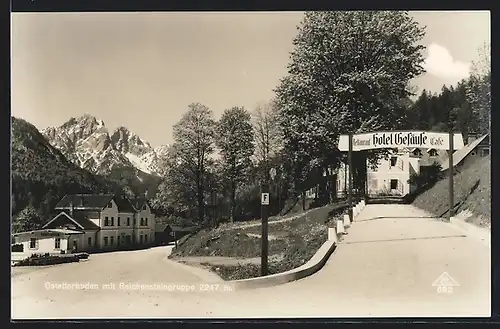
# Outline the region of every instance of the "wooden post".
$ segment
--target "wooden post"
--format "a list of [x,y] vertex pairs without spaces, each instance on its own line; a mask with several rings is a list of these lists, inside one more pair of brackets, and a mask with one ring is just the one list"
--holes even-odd
[[454,197],[454,191],[453,174],[454,170],[453,165],[453,160],[454,138],[454,134],[452,130],[450,130],[449,135],[449,206],[448,221],[451,221],[451,217],[453,217]]
[[348,177],[349,175],[348,182],[348,209],[349,219],[352,223],[353,219],[352,198],[352,191],[353,177],[352,173],[353,161],[352,157],[353,149],[353,135],[349,133],[349,139],[348,160]]
[[266,276],[268,272],[268,222],[269,200],[269,188],[268,184],[262,184],[261,191],[261,216],[262,220],[261,235],[261,275]]

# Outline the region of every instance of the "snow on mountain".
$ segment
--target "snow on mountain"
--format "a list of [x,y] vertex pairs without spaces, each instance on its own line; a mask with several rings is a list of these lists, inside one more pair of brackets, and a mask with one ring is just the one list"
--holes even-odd
[[158,175],[163,176],[165,172],[165,158],[168,153],[169,145],[164,145],[155,148],[147,153],[146,153],[140,157],[140,161],[152,172]]
[[110,134],[103,121],[87,114],[78,118],[72,118],[61,126],[44,129],[42,133],[52,145],[58,149],[72,162],[95,173],[106,175],[115,169],[126,168],[134,168],[147,174],[156,175],[163,171],[161,167],[161,160],[169,146],[153,148],[150,144],[131,132],[126,127],[119,127]]
[[138,169],[144,172],[151,174],[153,174],[150,169],[146,162],[142,161],[142,159],[136,155],[132,153],[126,153],[125,155],[130,162]]

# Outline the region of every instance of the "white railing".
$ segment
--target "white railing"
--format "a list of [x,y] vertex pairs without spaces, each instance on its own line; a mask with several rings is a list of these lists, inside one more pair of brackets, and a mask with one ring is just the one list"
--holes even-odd
[[403,159],[398,159],[397,164],[397,166],[402,172],[404,167],[404,163]]
[[397,189],[400,195],[403,195],[404,193],[404,187],[400,180],[398,180]]

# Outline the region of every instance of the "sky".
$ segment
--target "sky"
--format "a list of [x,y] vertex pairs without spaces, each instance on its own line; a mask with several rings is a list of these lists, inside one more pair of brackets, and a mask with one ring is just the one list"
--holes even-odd
[[[271,12],[183,13],[165,12],[141,13],[15,13],[11,15],[11,83],[12,115],[27,120],[39,129],[62,124],[71,118],[89,114],[104,121],[110,132],[120,126],[124,126],[154,146],[172,143],[172,126],[178,122],[190,103],[199,102],[209,107],[217,120],[224,110],[233,106],[243,106],[252,111],[257,104],[270,100],[280,79],[285,75],[293,40],[303,16],[301,12]],[[424,54],[426,73],[412,83],[419,90],[425,89],[438,92],[444,84],[454,84],[468,76],[471,62],[477,59],[478,49],[486,42],[490,42],[490,12],[410,12],[416,21],[427,28],[423,43],[427,48]]]

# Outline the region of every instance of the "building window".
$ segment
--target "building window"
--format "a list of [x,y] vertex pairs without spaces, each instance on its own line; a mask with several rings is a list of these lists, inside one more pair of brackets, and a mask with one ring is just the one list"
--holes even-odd
[[37,247],[37,239],[35,238],[30,238],[30,249],[36,249]]
[[92,246],[92,238],[90,237],[88,237],[88,246]]
[[434,149],[430,149],[428,152],[431,157],[437,156],[437,151]]
[[490,153],[488,148],[483,148],[485,149],[481,149],[480,152],[480,156],[483,157],[488,156]]
[[110,245],[113,246],[114,244],[114,238],[112,235],[110,238]]
[[390,161],[390,165],[391,167],[396,166],[397,161],[397,157],[391,157]]
[[120,226],[120,217],[118,217],[117,220],[117,226]]
[[419,157],[423,156],[422,155],[422,153],[420,149],[417,148],[413,151],[413,155]]
[[112,208],[112,203],[111,201],[108,205],[108,208]]
[[142,209],[142,210],[146,210],[147,209],[145,204]]
[[120,236],[117,236],[117,245],[120,245]]
[[149,242],[148,241],[148,235],[146,235],[148,234],[144,235],[145,243]]
[[130,217],[127,217],[127,226],[130,226]]
[[143,236],[141,233],[140,238],[140,242],[142,245],[143,241]]
[[111,221],[110,225],[113,226],[114,226],[114,217],[111,217]]
[[104,246],[108,246],[108,237],[104,237]]
[[140,226],[143,226],[144,224],[144,220],[142,217],[140,220]]
[[134,227],[136,224],[136,219],[134,216],[133,223]]
[[392,190],[397,189],[398,185],[398,180],[394,179],[391,179],[390,182],[390,189]]
[[60,249],[61,239],[59,238],[55,238],[55,247],[53,248],[57,249]]
[[145,222],[144,225],[147,226],[148,224],[148,218],[145,218]]
[[105,217],[104,226],[109,226],[109,220],[107,216]]

